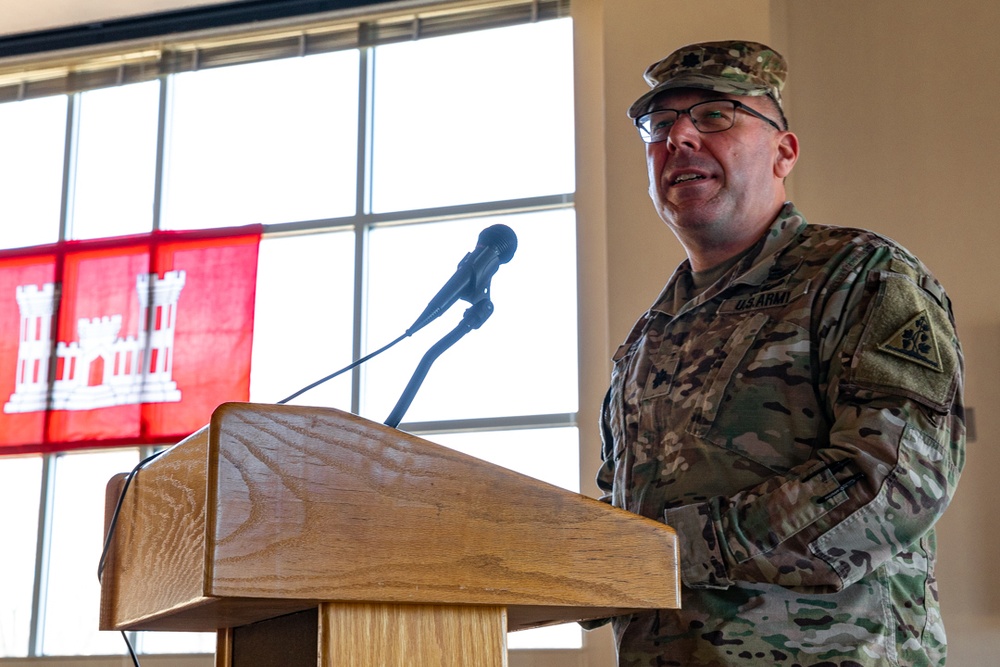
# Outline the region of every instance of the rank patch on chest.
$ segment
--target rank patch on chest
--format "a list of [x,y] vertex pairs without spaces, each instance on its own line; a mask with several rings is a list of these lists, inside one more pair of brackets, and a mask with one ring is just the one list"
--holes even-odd
[[890,337],[878,346],[880,350],[939,372],[943,370],[940,354],[937,344],[933,326],[926,310],[916,315]]

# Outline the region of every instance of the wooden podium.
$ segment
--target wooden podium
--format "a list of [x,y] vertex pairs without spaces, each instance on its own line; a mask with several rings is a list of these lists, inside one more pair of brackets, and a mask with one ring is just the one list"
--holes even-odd
[[[217,667],[325,666],[374,667],[506,666],[506,631],[602,617],[643,609],[680,606],[676,537],[670,527],[335,409],[230,403],[216,409],[210,424],[159,456],[138,473],[128,488],[104,569],[101,604],[101,630],[218,631]],[[124,474],[108,483],[109,515],[117,500]]]

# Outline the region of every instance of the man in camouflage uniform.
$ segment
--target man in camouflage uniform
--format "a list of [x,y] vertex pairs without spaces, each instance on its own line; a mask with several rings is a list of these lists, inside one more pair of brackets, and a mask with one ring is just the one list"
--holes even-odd
[[786,129],[779,95],[787,73],[783,57],[764,45],[747,42],[715,42],[684,47],[646,70],[651,89],[628,110],[646,143],[651,199],[689,256],[615,354],[611,385],[602,414],[604,464],[597,479],[607,501],[633,512],[664,521],[679,533],[683,608],[613,618],[621,667],[762,665],[828,667],[944,665],[946,645],[935,583],[935,524],[952,497],[964,460],[962,357],[947,294],[922,263],[894,242],[869,231],[809,224],[785,197],[784,181],[798,157],[798,139]]

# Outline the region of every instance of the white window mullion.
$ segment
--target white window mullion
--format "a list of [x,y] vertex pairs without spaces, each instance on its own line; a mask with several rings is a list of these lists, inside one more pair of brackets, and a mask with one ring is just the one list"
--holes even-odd
[[[359,50],[358,142],[357,159],[357,196],[354,220],[355,241],[354,286],[354,321],[352,359],[359,359],[364,353],[366,331],[368,247],[368,216],[371,210],[372,146],[373,130],[372,126],[375,59],[375,48],[364,47]],[[357,366],[352,371],[351,410],[356,414],[360,411],[363,376],[363,367]]]
[[79,133],[79,115],[80,103],[79,94],[70,94],[68,100],[66,122],[66,130],[63,169],[62,199],[60,212],[59,233],[59,239],[64,240],[69,238],[72,228],[72,215],[75,192],[76,170],[76,161]]
[[163,178],[166,171],[165,166],[168,124],[169,99],[171,86],[169,77],[163,75],[160,79],[157,119],[156,155],[155,159],[152,220],[152,231],[160,230],[163,200]]
[[48,571],[52,533],[54,496],[55,460],[57,455],[51,454],[43,457],[38,518],[38,528],[31,613],[31,626],[28,651],[28,657],[40,657],[43,653],[42,649],[44,638],[45,614],[45,601],[47,597]]

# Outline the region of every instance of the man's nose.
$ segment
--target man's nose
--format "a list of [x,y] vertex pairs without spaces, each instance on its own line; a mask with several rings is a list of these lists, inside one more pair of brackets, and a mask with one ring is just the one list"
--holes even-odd
[[701,134],[695,126],[689,113],[684,113],[679,115],[668,133],[667,141],[668,149],[677,150],[683,147],[694,150],[700,147],[700,140]]

